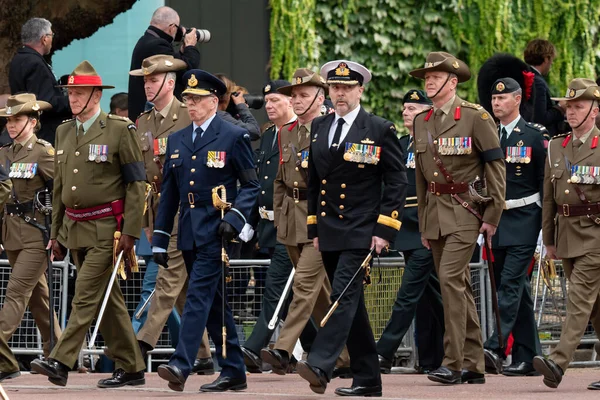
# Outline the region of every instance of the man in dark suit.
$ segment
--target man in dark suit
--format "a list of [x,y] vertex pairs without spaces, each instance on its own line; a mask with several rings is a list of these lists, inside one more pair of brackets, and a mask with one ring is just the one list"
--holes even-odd
[[[501,148],[505,155],[506,169],[506,205],[501,217],[496,233],[492,239],[492,251],[495,262],[495,276],[498,287],[498,303],[500,311],[500,323],[504,343],[498,343],[498,335],[496,330],[484,344],[485,366],[486,372],[494,374],[502,373],[508,376],[527,376],[536,374],[532,364],[535,356],[542,353],[533,308],[531,289],[527,272],[536,248],[542,219],[541,196],[543,184],[546,153],[543,134],[546,130],[540,125],[527,122],[520,116],[519,109],[523,90],[513,78],[501,78],[494,83],[492,89],[492,107],[494,115],[500,122],[499,131]],[[508,337],[512,331],[514,341],[512,364],[502,371],[502,360],[506,357],[503,350],[506,346]]]
[[[204,71],[195,69],[187,72],[183,77],[188,87],[183,93],[192,124],[168,137],[160,202],[155,223],[152,243],[155,262],[168,269],[167,250],[176,214],[180,209],[178,247],[182,252],[189,276],[187,296],[181,321],[179,342],[168,364],[158,367],[159,376],[168,381],[172,390],[183,391],[186,380],[192,370],[202,338],[201,332],[206,328],[215,342],[217,359],[222,372],[215,382],[201,386],[200,391],[242,390],[247,388],[243,357],[239,344],[234,320],[221,285],[224,278],[221,257],[222,243],[226,243],[237,237],[249,219],[260,189],[253,160],[248,131],[220,119],[216,114],[219,98],[226,90],[224,82]],[[213,206],[212,190],[220,184],[226,187],[225,201],[229,201],[230,207],[222,219],[221,212]],[[222,326],[226,327],[226,344],[222,343]],[[227,350],[225,359],[223,345]]]
[[55,140],[55,130],[64,120],[71,117],[71,112],[68,99],[60,89],[56,87],[58,83],[51,67],[44,58],[51,50],[53,38],[52,25],[48,20],[41,18],[32,18],[23,25],[21,32],[22,46],[12,60],[9,69],[9,81],[11,94],[26,93],[34,93],[38,100],[46,101],[52,105],[52,109],[44,112],[40,118],[41,128],[37,134],[39,138],[54,144]]
[[551,100],[550,90],[544,76],[548,75],[554,59],[556,56],[556,50],[553,44],[547,40],[541,39],[534,39],[529,42],[524,51],[524,61],[533,68],[534,75],[535,99],[533,118],[531,122],[540,124],[546,128],[551,136],[565,132],[567,127],[564,121],[564,110],[558,104]]
[[273,315],[293,267],[286,249],[284,245],[277,242],[273,207],[274,181],[279,167],[280,157],[279,135],[282,128],[287,124],[296,120],[291,104],[290,97],[278,92],[279,88],[289,86],[290,82],[283,80],[275,80],[269,82],[263,89],[263,94],[265,98],[265,107],[269,120],[274,124],[261,135],[260,145],[255,154],[255,160],[261,189],[258,198],[258,203],[260,218],[258,225],[258,238],[259,254],[267,256],[271,259],[271,264],[267,270],[265,288],[263,296],[261,312],[250,336],[246,341],[242,349],[246,366],[250,373],[260,373],[262,363],[260,352],[269,342],[273,333],[273,329],[269,329],[268,325]]
[[339,60],[326,63],[321,69],[321,75],[326,79],[335,108],[335,113],[313,120],[311,131],[312,138],[309,156],[308,193],[308,237],[320,252],[332,286],[331,300],[336,301],[346,286],[347,290],[326,325],[318,331],[307,361],[299,361],[297,368],[299,375],[310,383],[310,388],[317,393],[324,393],[329,382],[337,359],[347,344],[353,377],[351,388],[336,388],[336,394],[344,396],[381,396],[382,390],[376,346],[364,302],[363,281],[365,270],[361,269],[355,280],[351,278],[371,251],[379,253],[394,240],[401,225],[400,217],[404,206],[407,180],[400,147],[394,124],[367,112],[359,106],[364,86],[371,80],[371,72],[361,65],[350,61]]
[[417,200],[415,182],[415,160],[414,153],[413,120],[416,115],[431,108],[431,101],[422,90],[411,89],[403,97],[404,108],[403,113],[404,125],[410,132],[399,140],[403,155],[402,161],[405,165],[408,182],[406,203],[402,218],[402,227],[395,238],[394,249],[403,252],[405,263],[401,286],[398,291],[391,316],[377,344],[381,373],[390,373],[394,356],[412,321],[416,316],[416,331],[419,361],[419,369],[426,374],[440,367],[444,354],[443,345],[444,323],[442,299],[431,250],[425,248],[422,244],[418,224]]
[[[186,70],[199,67],[200,53],[196,48],[197,40],[195,29],[183,37],[183,41],[178,51],[174,50],[172,43],[181,31],[179,14],[174,10],[166,6],[157,8],[153,15],[148,28],[138,41],[133,51],[131,61],[130,70],[140,69],[144,59],[157,54],[171,55],[186,62],[187,66],[185,70],[178,72],[174,94],[179,99],[186,84],[181,79]],[[144,110],[144,106],[147,101],[144,90],[144,82],[142,77],[130,76],[128,89],[129,99],[129,118],[134,122]],[[152,98],[147,100],[151,102]]]

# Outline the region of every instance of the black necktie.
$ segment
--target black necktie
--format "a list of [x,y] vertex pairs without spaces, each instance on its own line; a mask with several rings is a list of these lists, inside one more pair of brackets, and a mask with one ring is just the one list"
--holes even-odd
[[501,132],[501,138],[500,143],[501,147],[505,147],[505,143],[507,139],[507,132],[505,128],[506,127],[502,127]]
[[334,153],[338,150],[341,136],[342,128],[345,122],[343,118],[339,118],[337,127],[336,128],[333,139],[330,149],[331,152]]
[[203,129],[201,127],[197,127],[195,130],[196,136],[194,140],[194,146],[196,146],[200,140],[200,137],[201,139],[203,133]]

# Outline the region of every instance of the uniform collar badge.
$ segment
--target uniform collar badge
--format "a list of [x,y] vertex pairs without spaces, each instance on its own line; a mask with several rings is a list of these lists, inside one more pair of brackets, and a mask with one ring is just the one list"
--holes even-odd
[[31,150],[33,147],[33,143],[29,143],[29,145],[27,147],[28,150]]
[[173,118],[172,116],[173,121],[176,121],[178,118],[177,114],[173,114]]
[[516,132],[521,132],[520,128],[518,127],[516,127],[512,130]]

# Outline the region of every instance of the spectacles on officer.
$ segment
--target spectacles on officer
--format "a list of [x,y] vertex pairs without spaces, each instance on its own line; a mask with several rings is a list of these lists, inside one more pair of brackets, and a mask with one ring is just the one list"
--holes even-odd
[[56,34],[52,32],[50,33],[44,34],[43,36],[45,37],[50,36],[52,39]]
[[209,96],[190,95],[185,95],[183,96],[182,97],[182,101],[187,104],[189,104],[187,103],[195,105],[200,102],[201,102],[203,98],[207,97]]

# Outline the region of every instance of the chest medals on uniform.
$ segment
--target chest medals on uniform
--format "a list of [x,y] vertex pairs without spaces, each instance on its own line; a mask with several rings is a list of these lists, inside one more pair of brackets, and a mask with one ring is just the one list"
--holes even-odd
[[600,184],[600,166],[588,166],[573,165],[571,168],[571,182],[579,184]]
[[438,151],[440,155],[467,155],[472,153],[472,137],[451,137],[449,138],[439,138],[438,141],[439,147]]
[[24,179],[29,179],[33,178],[36,174],[38,163],[14,163],[10,165],[9,178]]
[[506,148],[506,155],[505,159],[507,163],[523,163],[528,164],[531,160],[532,151],[532,147],[523,146],[523,141],[521,140],[515,146],[511,146]]
[[96,163],[105,162],[108,160],[108,146],[104,145],[90,144],[89,147],[89,153],[88,160],[91,161],[95,161]]
[[309,150],[303,150],[301,153],[301,167],[305,169],[308,168],[308,162]]
[[344,156],[343,157],[345,161],[353,162],[361,164],[370,164],[377,165],[380,159],[381,147],[370,144],[346,143],[345,148]]
[[163,137],[165,138],[160,138],[154,139],[154,155],[157,156],[161,156],[166,154],[167,141],[168,137]]
[[226,152],[222,151],[208,151],[207,158],[207,164],[206,162],[207,167],[212,168],[222,168],[225,166],[226,156]]

